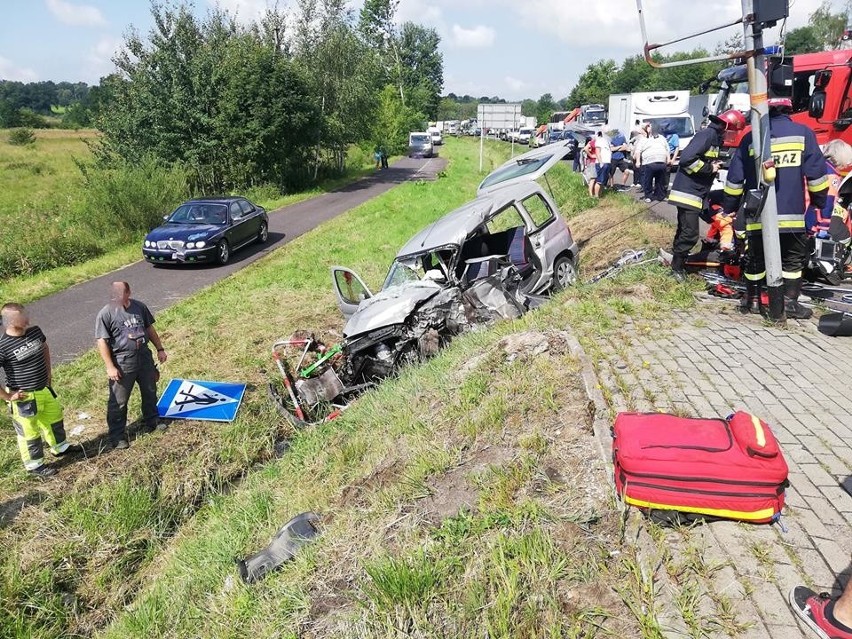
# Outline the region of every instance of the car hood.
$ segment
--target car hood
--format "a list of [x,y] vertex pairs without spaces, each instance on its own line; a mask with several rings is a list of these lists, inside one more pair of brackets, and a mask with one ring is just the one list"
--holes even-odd
[[167,240],[173,240],[194,241],[204,239],[219,232],[222,228],[221,226],[206,224],[180,224],[166,223],[148,233],[146,238],[150,241]]
[[444,288],[440,284],[426,280],[422,281],[409,282],[383,290],[360,304],[357,311],[350,318],[343,329],[344,337],[351,338],[373,330],[397,324],[403,323],[418,306],[434,296]]

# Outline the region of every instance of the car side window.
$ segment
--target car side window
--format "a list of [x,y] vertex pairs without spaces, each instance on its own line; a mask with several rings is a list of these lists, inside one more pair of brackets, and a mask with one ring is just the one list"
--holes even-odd
[[522,201],[522,205],[533,221],[535,227],[539,228],[555,217],[553,212],[548,204],[540,194],[535,194]]
[[243,213],[244,214],[248,214],[254,211],[254,207],[246,200],[239,200],[238,203]]
[[515,205],[510,205],[496,214],[496,215],[486,222],[486,226],[489,234],[493,234],[510,229],[525,225],[523,218]]
[[232,220],[236,220],[240,219],[243,215],[239,203],[236,201],[230,204],[230,213]]

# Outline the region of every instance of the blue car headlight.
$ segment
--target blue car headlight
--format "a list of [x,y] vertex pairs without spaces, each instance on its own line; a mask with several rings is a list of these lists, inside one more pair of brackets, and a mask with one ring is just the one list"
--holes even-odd
[[195,243],[195,247],[199,249],[202,248],[203,248],[206,246],[206,242],[202,240]]

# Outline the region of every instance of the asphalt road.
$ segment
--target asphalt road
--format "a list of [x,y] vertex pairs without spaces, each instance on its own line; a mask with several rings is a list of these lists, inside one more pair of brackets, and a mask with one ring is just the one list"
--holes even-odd
[[235,253],[228,264],[223,267],[208,265],[191,265],[155,268],[141,261],[39,300],[28,305],[32,324],[38,324],[48,338],[53,363],[68,362],[94,347],[94,321],[98,312],[109,300],[111,282],[121,280],[129,282],[133,297],[145,302],[154,313],[170,306],[199,290],[245,267],[254,261],[325,222],[404,182],[415,179],[433,179],[446,164],[444,158],[416,159],[403,158],[387,169],[332,192],[269,213],[269,240],[263,245],[253,244]]

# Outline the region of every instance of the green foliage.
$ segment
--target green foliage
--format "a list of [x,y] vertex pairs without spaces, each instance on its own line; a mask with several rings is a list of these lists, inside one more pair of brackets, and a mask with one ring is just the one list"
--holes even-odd
[[568,99],[569,104],[575,107],[583,104],[600,103],[606,104],[609,96],[612,92],[613,83],[618,67],[613,59],[599,61],[589,65],[578,81],[578,83],[570,93]]
[[421,130],[426,119],[424,115],[403,104],[393,85],[387,85],[378,96],[378,108],[374,125],[373,140],[377,146],[383,146],[388,153],[393,154],[401,153],[407,148],[408,132],[416,130]]
[[8,140],[9,144],[17,146],[22,146],[34,144],[36,141],[35,135],[32,129],[28,128],[15,128],[10,131],[8,135]]
[[54,107],[65,107],[77,102],[85,100],[90,90],[89,86],[82,82],[75,83],[46,81],[26,83],[15,81],[6,81],[0,80],[0,103],[8,102],[14,110],[25,108],[41,115],[51,115]]
[[852,7],[852,2],[845,2],[843,10],[836,13],[832,11],[832,2],[824,0],[821,4],[809,17],[809,26],[812,30],[816,40],[821,44],[820,49],[837,49],[841,43],[841,39],[847,24],[847,17]]
[[99,236],[110,237],[113,242],[128,242],[161,223],[162,216],[170,211],[191,193],[186,170],[180,164],[166,168],[151,156],[146,156],[136,163],[116,163],[108,167],[79,165],[85,178],[84,197],[77,210],[76,222],[91,229]]
[[809,26],[804,26],[790,31],[786,36],[784,43],[785,47],[785,52],[790,55],[817,52],[823,50],[823,45],[813,27]]
[[257,30],[247,30],[222,11],[211,12],[203,21],[195,17],[186,5],[175,8],[154,4],[151,11],[156,25],[145,42],[137,33],[127,35],[126,50],[114,60],[123,75],[105,79],[109,98],[109,108],[102,109],[98,125],[105,135],[99,156],[110,163],[116,158],[133,163],[150,154],[165,166],[184,164],[192,173],[193,182],[201,192],[218,192],[264,182],[273,182],[283,187],[301,185],[308,177],[307,159],[310,146],[319,138],[319,111],[301,70]]
[[437,116],[440,100],[440,92],[443,85],[443,58],[439,49],[440,37],[435,29],[408,22],[399,27],[394,22],[400,0],[366,0],[360,12],[358,27],[364,39],[377,53],[381,71],[381,86],[391,84],[396,87],[402,104],[422,113],[431,118]]

